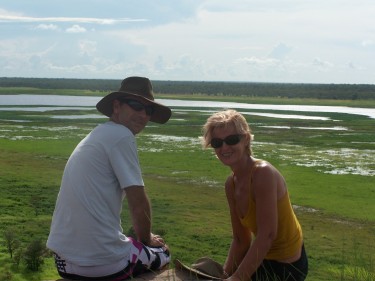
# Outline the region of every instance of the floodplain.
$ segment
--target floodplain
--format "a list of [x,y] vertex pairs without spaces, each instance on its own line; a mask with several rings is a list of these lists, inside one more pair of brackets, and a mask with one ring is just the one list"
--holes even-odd
[[[310,271],[307,280],[375,280],[375,180],[375,119],[365,115],[336,112],[298,112],[290,110],[238,108],[246,117],[253,131],[254,137],[253,149],[255,157],[264,159],[274,164],[283,174],[287,182],[293,205],[303,228],[306,248],[310,264]],[[231,172],[219,163],[211,150],[203,150],[200,142],[201,128],[209,114],[222,108],[218,102],[216,107],[171,106],[174,114],[166,125],[150,124],[137,138],[140,159],[146,185],[153,208],[154,232],[163,235],[170,246],[173,257],[189,263],[202,256],[209,256],[223,263],[231,237],[229,217],[223,186],[226,176]],[[65,163],[77,143],[98,124],[106,121],[92,106],[55,108],[46,106],[34,105],[13,111],[10,105],[0,106],[0,230],[11,230],[24,247],[35,239],[46,240],[56,197]],[[10,258],[1,235],[0,240],[0,280],[37,281],[57,278],[51,255],[47,256],[41,270],[37,272],[27,271],[23,263],[17,264]],[[216,100],[203,95],[159,95],[161,103],[165,99],[194,100]],[[262,100],[242,97],[221,97],[216,99],[243,103],[261,103]],[[310,105],[351,105],[350,101],[335,101],[309,100]],[[123,218],[123,227],[126,232],[131,231],[125,203]],[[303,103],[298,100],[275,99],[274,104]],[[82,96],[89,95],[85,91]]]

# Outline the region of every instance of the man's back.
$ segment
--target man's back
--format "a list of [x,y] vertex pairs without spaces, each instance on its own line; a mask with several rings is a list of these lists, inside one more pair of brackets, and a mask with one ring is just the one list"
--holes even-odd
[[137,156],[135,139],[132,133],[124,126],[111,122],[107,122],[97,127],[85,138],[78,144],[68,161],[66,165],[55,210],[49,238],[46,245],[70,261],[86,266],[107,263],[111,260],[115,261],[127,251],[127,247],[124,247],[124,243],[128,243],[128,239],[122,233],[120,216],[124,191],[121,187],[133,185],[143,186],[143,182]]

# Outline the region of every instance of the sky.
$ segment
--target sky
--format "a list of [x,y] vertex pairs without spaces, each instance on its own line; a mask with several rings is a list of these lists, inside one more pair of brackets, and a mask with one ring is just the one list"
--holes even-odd
[[153,80],[190,81],[225,81],[295,83],[375,84],[375,0],[202,0],[32,0],[0,0],[0,77],[73,78],[104,79],[121,79],[134,75],[147,77]]

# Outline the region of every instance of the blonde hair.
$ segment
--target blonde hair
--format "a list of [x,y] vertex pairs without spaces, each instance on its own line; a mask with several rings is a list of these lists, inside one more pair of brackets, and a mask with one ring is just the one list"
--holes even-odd
[[225,128],[230,125],[234,125],[238,134],[249,135],[249,142],[247,145],[247,151],[249,155],[252,155],[251,141],[254,139],[251,133],[251,130],[244,116],[240,113],[235,110],[231,109],[226,110],[220,111],[213,114],[208,118],[203,128],[203,135],[202,146],[205,148],[209,148],[212,137],[213,130],[216,128]]

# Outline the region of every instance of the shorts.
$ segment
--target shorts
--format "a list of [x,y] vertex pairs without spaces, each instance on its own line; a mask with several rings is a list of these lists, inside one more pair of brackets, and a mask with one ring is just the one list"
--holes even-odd
[[292,263],[283,263],[271,260],[264,260],[255,273],[252,275],[251,280],[254,281],[267,281],[271,280],[284,281],[304,281],[308,273],[308,261],[304,245],[302,245],[301,255],[300,259]]
[[164,268],[170,261],[170,253],[165,247],[149,247],[128,236],[132,243],[131,251],[129,256],[113,264],[96,266],[81,266],[70,263],[62,258],[56,253],[54,255],[56,268],[61,277],[72,280],[83,280],[116,281],[125,280],[131,278],[148,271],[158,270]]

